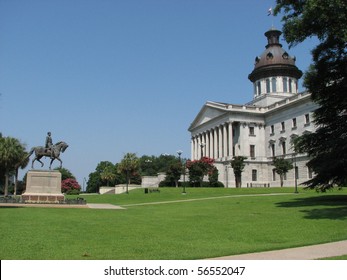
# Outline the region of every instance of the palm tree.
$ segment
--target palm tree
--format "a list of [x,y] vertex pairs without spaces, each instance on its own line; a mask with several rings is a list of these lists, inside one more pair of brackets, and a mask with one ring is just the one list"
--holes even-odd
[[21,157],[21,159],[15,166],[15,180],[14,191],[14,195],[18,194],[17,193],[18,178],[18,174],[19,168],[22,169],[26,168],[29,162],[29,155],[28,153],[24,151]]
[[110,166],[107,166],[104,171],[100,174],[100,176],[102,180],[106,180],[107,184],[107,188],[109,186],[109,182],[115,179],[116,178],[116,174],[114,172],[114,168]]
[[126,175],[126,193],[128,193],[128,189],[130,174],[133,174],[138,170],[139,166],[139,160],[135,153],[129,153],[125,154],[122,160],[119,164],[118,167],[118,171]]
[[236,156],[232,159],[231,164],[231,165],[234,171],[235,180],[236,188],[241,188],[242,182],[242,173],[245,166],[245,165],[244,161],[248,158],[247,157],[241,156]]
[[291,169],[293,169],[293,167],[292,163],[288,161],[283,158],[278,158],[274,157],[272,165],[276,166],[275,167],[275,171],[280,177],[280,184],[282,188],[283,186],[283,182],[285,174]]
[[24,146],[18,139],[10,137],[2,137],[4,138],[0,138],[0,169],[3,169],[5,172],[5,182],[4,195],[7,196],[8,194],[8,182],[11,171],[12,172],[16,170],[16,165],[22,161],[23,160],[23,156],[25,153],[25,148]]

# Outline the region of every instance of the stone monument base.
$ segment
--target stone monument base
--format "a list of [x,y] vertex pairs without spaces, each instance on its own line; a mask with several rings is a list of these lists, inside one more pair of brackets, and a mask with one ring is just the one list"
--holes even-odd
[[33,171],[28,171],[27,175],[26,186],[26,191],[22,195],[22,201],[26,203],[59,203],[64,201],[64,196],[61,191],[61,173],[58,171],[39,171],[31,170]]

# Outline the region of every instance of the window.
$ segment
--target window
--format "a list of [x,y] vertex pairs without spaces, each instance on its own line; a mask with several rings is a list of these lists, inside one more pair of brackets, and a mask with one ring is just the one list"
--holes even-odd
[[283,141],[281,142],[283,155],[287,154],[286,153],[286,143],[287,142]]
[[277,82],[276,78],[272,78],[271,83],[272,81],[272,92],[277,92]]
[[272,157],[275,157],[275,144],[273,144],[275,143],[271,144],[271,151]]
[[274,125],[271,125],[270,130],[270,134],[273,135],[274,135],[275,131],[274,129]]
[[285,122],[281,122],[281,132],[284,132],[285,130]]
[[254,136],[255,136],[255,128],[253,127],[249,127],[249,135]]
[[261,84],[259,80],[257,83],[257,94],[260,95],[261,93]]
[[310,123],[310,115],[309,114],[305,114],[305,125],[309,125]]
[[255,158],[255,145],[250,145],[250,156],[251,158]]
[[270,88],[270,79],[266,79],[266,92],[269,93],[270,93],[271,89]]
[[288,82],[287,78],[283,78],[283,92],[288,92]]
[[292,93],[292,79],[289,79],[289,92]]
[[253,169],[252,172],[252,181],[257,181],[257,170]]
[[272,177],[273,181],[276,181],[276,171],[274,168],[272,171]]
[[292,129],[296,129],[297,127],[297,122],[296,118],[293,118],[292,121]]

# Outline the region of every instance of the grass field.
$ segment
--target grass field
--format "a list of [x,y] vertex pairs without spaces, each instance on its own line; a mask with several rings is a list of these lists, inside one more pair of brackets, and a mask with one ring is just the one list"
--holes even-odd
[[115,259],[200,259],[221,256],[294,247],[343,240],[347,240],[347,190],[330,192],[325,194],[300,190],[299,194],[292,194],[293,189],[285,188],[221,189],[187,189],[187,195],[181,195],[182,189],[170,188],[161,188],[160,193],[144,194],[143,189],[120,195],[83,195],[88,203],[109,203],[123,206],[123,210],[40,208],[0,208],[1,242],[0,259]]

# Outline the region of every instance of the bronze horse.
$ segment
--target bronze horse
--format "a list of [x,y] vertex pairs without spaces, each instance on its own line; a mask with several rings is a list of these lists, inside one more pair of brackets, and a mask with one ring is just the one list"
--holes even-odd
[[40,162],[42,167],[44,166],[43,162],[40,160],[43,156],[52,158],[51,159],[49,169],[51,169],[51,166],[54,160],[56,159],[61,162],[60,163],[60,169],[62,166],[62,160],[59,158],[60,152],[64,152],[67,148],[69,146],[65,142],[61,141],[51,147],[52,151],[42,146],[33,147],[30,152],[28,156],[29,158],[35,151],[35,157],[32,161],[32,168],[34,168],[34,161],[36,160]]

